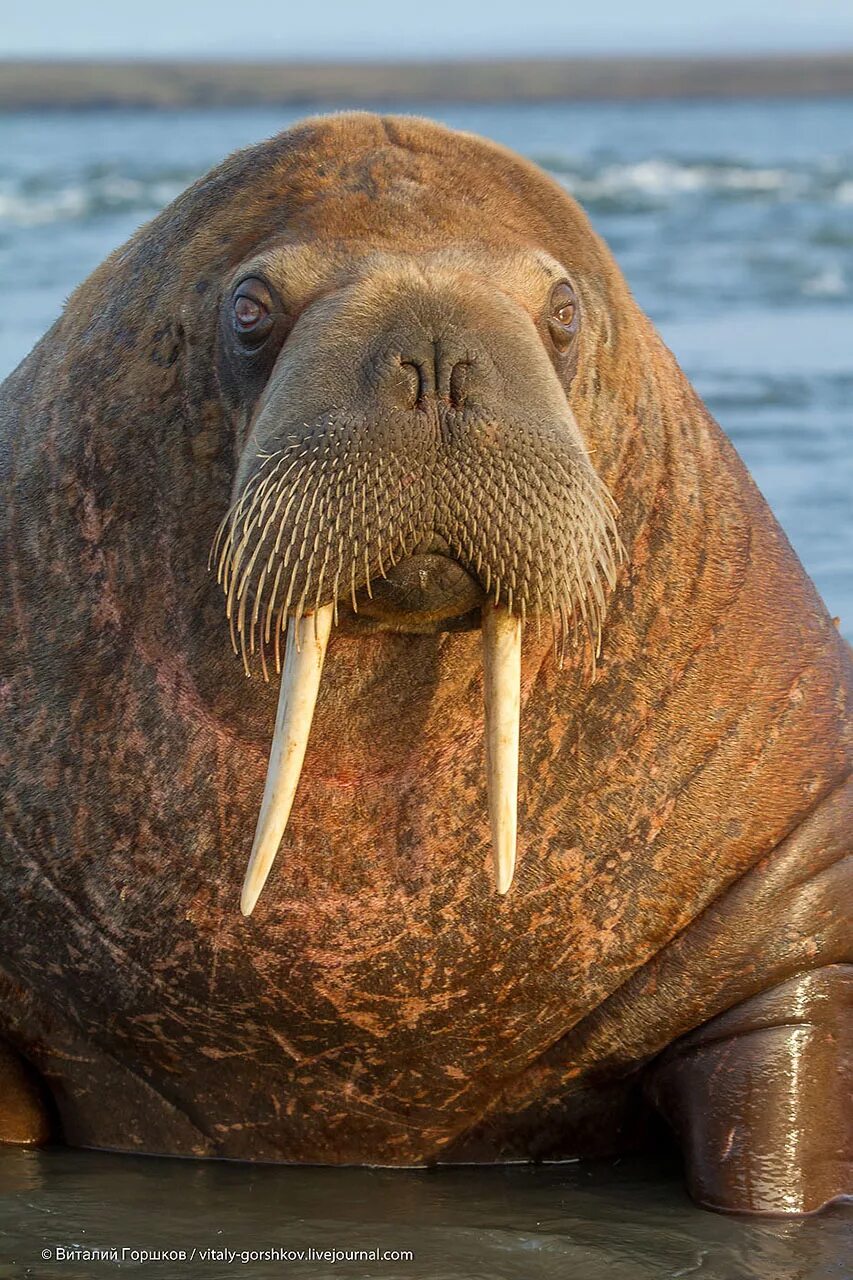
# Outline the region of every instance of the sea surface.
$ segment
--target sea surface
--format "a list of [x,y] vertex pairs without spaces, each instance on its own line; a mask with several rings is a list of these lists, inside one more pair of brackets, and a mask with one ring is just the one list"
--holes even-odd
[[[853,101],[758,102],[458,107],[438,103],[423,113],[506,143],[547,167],[581,202],[610,244],[633,290],[742,454],[834,615],[853,638]],[[687,1276],[702,1280],[852,1280],[851,1213],[839,1207],[817,1221],[762,1222],[703,1213],[689,1204],[673,1165],[638,1162],[422,1173],[264,1169],[54,1151],[0,1153],[0,1276],[88,1277],[122,1273],[170,1277],[377,1276],[387,1280],[570,1277],[580,1280],[656,1280]],[[57,315],[71,290],[142,222],[233,149],[272,135],[302,114],[287,109],[15,114],[0,118],[0,377],[11,370]],[[136,1248],[410,1248],[415,1259],[377,1262],[181,1261],[61,1262],[41,1250],[88,1245]]]
[[[544,165],[581,201],[613,250],[633,290],[742,454],[833,614],[853,636],[853,100],[835,101],[449,106],[438,103],[423,113],[503,142]],[[294,110],[127,111],[0,116],[0,378],[13,368],[56,316],[71,290],[114,248],[194,179],[233,150],[276,133],[302,115]]]

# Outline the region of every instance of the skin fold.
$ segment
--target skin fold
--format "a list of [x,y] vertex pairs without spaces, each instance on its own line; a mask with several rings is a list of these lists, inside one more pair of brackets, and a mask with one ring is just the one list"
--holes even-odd
[[[130,1151],[274,1161],[387,1164],[558,1157],[617,1151],[640,1140],[644,1112],[657,1106],[677,1133],[692,1194],[714,1208],[771,1213],[812,1212],[850,1189],[849,1028],[850,652],[740,460],[663,345],[581,210],[540,170],[491,143],[418,120],[350,114],[311,121],[224,162],[141,230],[86,281],[0,394],[2,489],[0,940],[0,1140],[43,1142],[49,1113],[67,1143]],[[245,626],[246,667],[232,651],[223,593],[207,563],[217,529],[268,453],[294,438],[327,441],[332,420],[363,464],[373,498],[367,571],[346,561],[304,768],[278,859],[251,918],[237,909],[265,777],[277,697],[273,636],[265,653],[269,684]],[[478,617],[486,565],[514,585],[523,625],[517,871],[505,897],[493,888],[484,764],[483,667]],[[277,298],[272,355],[237,356],[230,319],[234,287],[260,274]],[[537,627],[536,583],[555,583],[558,558],[581,560],[561,666],[547,606]],[[564,349],[554,344],[547,307],[560,280],[571,282],[580,320]],[[306,609],[332,601],[332,568],[321,583],[306,554],[294,583]],[[378,527],[399,540],[399,579],[381,580],[373,560]],[[299,542],[322,547],[330,526],[303,514]],[[322,509],[362,511],[360,479]],[[591,494],[616,525],[594,542]],[[263,589],[252,571],[246,611]]]

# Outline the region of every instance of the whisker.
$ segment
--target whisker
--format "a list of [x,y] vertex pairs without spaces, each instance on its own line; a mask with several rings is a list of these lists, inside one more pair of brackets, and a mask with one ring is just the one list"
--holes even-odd
[[453,557],[478,579],[486,599],[518,616],[524,628],[535,617],[537,638],[550,617],[555,660],[596,676],[609,600],[625,557],[618,506],[584,455],[556,434],[546,439],[521,423],[498,454],[485,453],[472,432],[447,443],[422,433],[383,444],[381,426],[349,416],[330,414],[314,426],[290,435],[279,450],[258,453],[257,467],[216,528],[207,561],[224,595],[231,644],[246,669],[256,662],[265,678],[281,668],[281,640],[290,622],[331,602],[335,624],[346,600],[357,615],[360,592],[372,597],[376,578],[386,578],[417,545],[439,535]]

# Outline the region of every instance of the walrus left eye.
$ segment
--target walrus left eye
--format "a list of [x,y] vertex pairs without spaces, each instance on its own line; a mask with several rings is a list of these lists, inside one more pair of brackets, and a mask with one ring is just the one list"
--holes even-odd
[[232,298],[232,318],[234,331],[241,342],[252,349],[264,341],[274,326],[275,303],[269,289],[261,280],[250,278],[239,284]]
[[564,351],[568,349],[578,328],[579,318],[579,310],[575,293],[568,283],[562,282],[554,287],[550,297],[548,325],[552,339],[559,350]]

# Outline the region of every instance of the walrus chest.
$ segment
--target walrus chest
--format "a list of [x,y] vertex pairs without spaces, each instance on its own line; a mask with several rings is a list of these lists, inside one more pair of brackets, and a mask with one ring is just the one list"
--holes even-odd
[[[86,1143],[131,1148],[156,1149],[158,1127],[147,1117],[162,1113],[171,1151],[242,1158],[374,1163],[417,1163],[434,1159],[456,1136],[469,1130],[507,1082],[523,1074],[599,999],[596,989],[566,980],[577,964],[568,945],[557,955],[547,921],[532,922],[528,938],[489,935],[453,920],[450,938],[399,908],[395,917],[356,919],[339,903],[336,916],[327,902],[300,926],[293,911],[287,936],[250,949],[223,931],[218,949],[187,939],[145,973],[126,960],[110,968],[97,942],[64,974],[62,998],[68,1023],[53,1016],[51,1077],[76,1102],[75,1120]],[[195,1132],[185,1134],[174,1124],[174,1112],[191,1119]],[[537,954],[537,926],[551,959]],[[148,1118],[136,1126],[131,1119],[138,1110]]]
[[[523,852],[518,883],[505,899],[495,894],[490,881],[488,834],[473,757],[470,777],[442,786],[441,803],[420,773],[379,776],[363,770],[355,786],[340,755],[331,754],[321,777],[310,775],[266,900],[249,921],[236,911],[236,876],[219,852],[239,840],[240,812],[199,808],[194,831],[169,877],[157,876],[158,854],[152,844],[107,853],[97,869],[115,887],[110,924],[94,927],[98,876],[65,883],[66,898],[87,901],[86,912],[54,920],[49,978],[35,955],[26,976],[68,1019],[68,1040],[52,1035],[60,1054],[52,1069],[69,1095],[83,1098],[80,1127],[87,1141],[109,1146],[151,1148],[156,1127],[127,1120],[136,1107],[190,1116],[195,1130],[182,1136],[169,1119],[169,1150],[262,1159],[408,1163],[433,1159],[479,1118],[507,1084],[536,1069],[537,1061],[655,950],[677,904],[658,901],[653,912],[632,882],[576,848],[570,828],[522,821]],[[104,1115],[99,1112],[105,1090],[115,1092]],[[25,964],[30,942],[23,938],[19,958]]]
[[[13,817],[37,889],[5,914],[3,943],[19,977],[51,1015],[45,1073],[75,1102],[69,1139],[107,1146],[264,1159],[407,1163],[438,1158],[517,1082],[535,1075],[543,1058],[700,912],[720,889],[785,831],[802,800],[796,776],[783,805],[774,789],[774,832],[755,801],[761,775],[734,792],[725,785],[730,762],[713,752],[700,769],[674,724],[586,704],[583,715],[554,703],[557,672],[541,680],[535,664],[524,674],[518,868],[510,894],[497,895],[491,879],[479,678],[461,658],[478,637],[459,637],[403,680],[390,664],[330,670],[329,695],[319,707],[292,820],[264,899],[248,921],[238,913],[239,887],[266,763],[192,714],[177,714],[167,682],[154,700],[135,667],[107,710],[116,719],[92,734],[86,705],[76,704],[63,742],[69,786],[29,788]],[[701,779],[706,807],[725,793],[728,826],[695,823],[694,775]],[[44,760],[47,747],[33,736],[31,758]],[[674,1018],[678,989],[660,1019]],[[129,733],[124,718],[128,706],[138,711]]]

